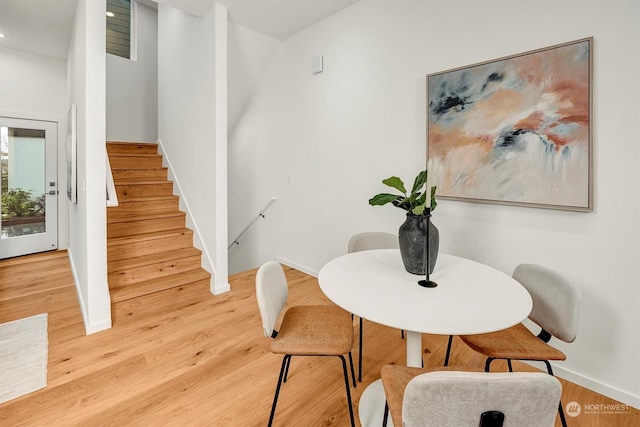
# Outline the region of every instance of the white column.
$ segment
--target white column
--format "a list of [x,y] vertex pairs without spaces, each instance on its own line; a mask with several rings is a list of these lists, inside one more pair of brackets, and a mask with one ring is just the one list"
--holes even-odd
[[227,188],[228,184],[227,173],[227,113],[228,109],[227,102],[227,8],[216,3],[215,8],[215,119],[216,126],[215,171],[216,176],[215,183],[215,204],[216,216],[215,233],[216,237],[215,264],[215,276],[211,289],[212,293],[217,294],[230,290],[228,279],[228,209]]

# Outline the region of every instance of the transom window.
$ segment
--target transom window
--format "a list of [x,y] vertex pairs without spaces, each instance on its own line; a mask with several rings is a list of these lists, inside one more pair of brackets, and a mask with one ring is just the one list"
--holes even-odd
[[115,55],[131,60],[131,42],[132,38],[131,0],[106,0],[107,6],[106,29],[106,52]]

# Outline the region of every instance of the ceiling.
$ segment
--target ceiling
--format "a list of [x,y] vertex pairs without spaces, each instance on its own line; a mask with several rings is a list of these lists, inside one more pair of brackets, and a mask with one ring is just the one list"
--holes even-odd
[[229,20],[234,23],[281,40],[284,40],[304,29],[309,27],[331,15],[357,2],[359,0],[217,0],[216,2],[227,7]]
[[0,38],[0,46],[23,51],[61,60],[66,59],[68,46],[71,35],[77,0],[0,0],[0,33],[6,34],[7,38]]
[[[0,0],[0,33],[6,34],[7,38],[0,38],[0,46],[23,51],[61,60],[65,60],[70,39],[77,0]],[[227,7],[229,20],[234,23],[278,39],[283,40],[337,12],[357,2],[359,0],[217,0],[216,2]],[[215,0],[153,0],[159,3],[174,5],[192,14],[200,16],[208,11]]]

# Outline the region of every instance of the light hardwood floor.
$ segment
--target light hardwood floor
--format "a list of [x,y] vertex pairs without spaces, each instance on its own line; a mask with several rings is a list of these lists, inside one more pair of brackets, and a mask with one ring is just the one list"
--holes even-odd
[[[49,313],[49,349],[48,386],[44,389],[0,405],[0,426],[255,426],[266,425],[282,358],[269,352],[269,340],[263,336],[254,291],[254,270],[231,276],[231,292],[214,297],[203,285],[184,286],[113,304],[113,329],[86,336],[66,253],[62,251],[0,261],[0,323],[44,312]],[[337,358],[307,358],[293,358],[288,382],[283,386],[275,419],[277,426],[347,426],[349,422],[340,362]],[[405,346],[398,331],[365,321],[363,381],[352,392],[356,414],[359,398],[366,385],[378,378],[384,363],[404,364]],[[621,414],[606,414],[605,408],[585,415],[585,405],[610,405],[618,403],[563,380],[563,403],[574,401],[583,406],[583,413],[568,420],[570,426],[595,426],[636,427],[640,425],[639,412],[632,408],[624,409]],[[329,303],[320,290],[314,277],[286,268],[290,286],[289,304]],[[427,335],[423,340],[425,366],[442,365],[446,337]],[[466,364],[483,367],[483,358],[455,340],[452,365]],[[515,370],[530,369],[527,365],[516,363]]]

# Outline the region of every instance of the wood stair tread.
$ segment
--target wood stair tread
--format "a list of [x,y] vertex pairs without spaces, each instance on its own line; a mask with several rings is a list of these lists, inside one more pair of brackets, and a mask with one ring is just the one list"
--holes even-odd
[[199,268],[190,271],[164,276],[166,277],[156,278],[146,281],[136,283],[132,285],[127,285],[112,287],[110,285],[111,301],[113,303],[118,302],[157,292],[163,291],[169,289],[210,280],[211,275],[205,269]]
[[184,217],[186,216],[185,212],[179,211],[174,211],[176,212],[171,212],[155,214],[145,215],[136,215],[135,213],[131,215],[124,215],[111,218],[108,217],[107,224],[112,224],[116,223],[138,221],[156,219],[165,218],[180,217]]
[[124,186],[133,185],[148,185],[169,184],[173,184],[173,182],[168,180],[150,180],[148,181],[118,181],[117,180],[116,185]]
[[[162,155],[155,153],[141,153],[134,152],[130,153],[110,153],[107,155],[111,158],[112,157],[136,157],[151,158],[155,158],[162,157]],[[123,168],[119,168],[117,169],[121,169]]]
[[176,195],[161,195],[159,196],[151,196],[138,199],[133,198],[125,200],[121,203],[126,203],[140,201],[147,201],[158,200],[158,201],[170,199],[177,199],[180,197]]
[[163,195],[161,196],[154,196],[144,197],[130,198],[122,200],[118,200],[118,206],[107,207],[110,210],[118,210],[118,208],[126,208],[127,203],[132,205],[141,202],[151,202],[155,201],[159,202],[179,199],[179,196],[173,195]]
[[159,231],[126,236],[116,237],[107,239],[107,245],[110,246],[112,245],[127,244],[134,242],[142,241],[159,239],[174,236],[178,236],[186,234],[193,235],[193,231],[187,228],[179,228],[181,229],[176,229]]
[[175,260],[194,256],[198,256],[202,254],[200,250],[194,247],[185,248],[161,253],[157,253],[138,257],[109,262],[108,265],[108,272],[110,273],[133,268],[144,266],[157,263],[161,263],[170,260]]
[[139,168],[127,167],[116,167],[112,168],[112,174],[123,173],[132,173],[155,172],[160,171],[167,172],[168,168],[165,166],[159,166],[155,167],[143,167]]
[[158,144],[157,143],[149,142],[141,142],[121,141],[106,141],[108,145],[109,144],[116,145],[137,146],[156,146],[157,148]]

